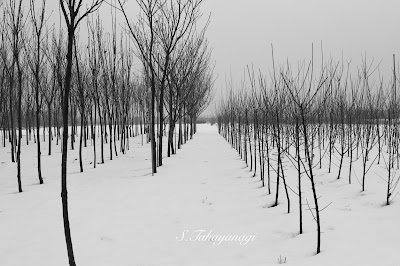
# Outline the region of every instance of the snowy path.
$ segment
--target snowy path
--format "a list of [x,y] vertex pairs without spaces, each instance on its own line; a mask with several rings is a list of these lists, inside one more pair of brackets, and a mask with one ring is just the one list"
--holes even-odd
[[[234,264],[241,265],[256,251],[255,247],[260,228],[251,228],[250,224],[254,224],[255,220],[254,212],[261,214],[263,209],[259,207],[263,199],[257,196],[256,189],[260,184],[254,179],[241,179],[251,175],[239,159],[237,154],[216,131],[215,127],[200,127],[199,131],[193,139],[183,146],[172,159],[165,159],[163,167],[158,168],[159,173],[155,177],[147,176],[145,180],[138,181],[132,180],[132,184],[128,189],[124,183],[121,192],[113,191],[122,197],[114,203],[122,205],[119,210],[111,207],[115,204],[110,204],[110,219],[116,228],[110,236],[116,244],[107,246],[113,255],[105,265],[109,265],[114,261],[120,261],[122,257],[126,261],[126,265],[137,265],[131,262],[138,262],[138,265],[221,265]],[[205,230],[205,234],[236,234],[257,235],[254,242],[250,242],[246,245],[241,245],[237,242],[224,242],[217,246],[209,241],[195,241],[196,237],[190,234],[197,230]],[[186,241],[181,241],[184,232]],[[259,261],[259,256],[255,256],[256,260]],[[250,185],[244,187],[242,183]],[[104,254],[105,250],[98,255]]]
[[[216,131],[215,127],[200,127],[199,133],[171,158],[166,158],[157,175],[151,177],[149,163],[137,163],[148,160],[148,147],[138,145],[126,155],[80,174],[71,166],[68,183],[70,206],[70,216],[72,235],[77,265],[220,265],[237,262],[239,266],[254,253],[256,243],[260,236],[261,227],[252,229],[248,224],[255,222],[254,212],[261,213],[262,198],[255,192],[259,184],[255,179],[239,178],[251,175],[239,159],[237,154]],[[0,265],[61,265],[60,260],[67,266],[67,260],[62,226],[61,205],[59,190],[58,170],[53,173],[49,170],[53,176],[45,179],[45,186],[36,186],[34,178],[24,184],[24,192],[19,194],[2,191],[0,201],[6,202],[1,207],[0,214],[1,224]],[[255,240],[241,246],[238,242],[224,242],[217,246],[210,241],[179,241],[184,231],[191,232],[198,230],[204,230],[214,235],[218,234],[255,235]],[[68,157],[73,164],[77,164],[73,154]],[[43,160],[52,160],[56,163],[55,158],[48,157]],[[189,240],[194,239],[186,233],[185,238]],[[10,188],[15,184],[11,182],[5,187]],[[262,226],[262,218],[258,221]]]
[[[268,196],[258,177],[254,178],[236,152],[217,132],[215,126],[200,125],[198,134],[171,158],[166,158],[155,176],[150,175],[149,146],[140,146],[141,138],[132,139],[131,150],[125,155],[92,169],[90,151],[86,158],[85,173],[77,173],[76,151],[71,151],[69,158],[69,172],[68,181],[72,237],[77,265],[113,266],[192,265],[276,265],[280,256],[286,257],[290,265],[377,265],[385,259],[385,265],[396,265],[399,260],[395,258],[399,247],[399,203],[383,209],[374,192],[359,194],[357,185],[347,186],[344,180],[338,181],[326,175],[319,190],[325,201],[334,203],[323,213],[323,223],[322,254],[314,256],[316,241],[315,226],[309,213],[305,211],[303,235],[298,235],[298,216],[295,195],[291,194],[293,212],[286,214],[286,201],[282,190],[280,205],[275,208],[267,208],[273,200],[274,195]],[[11,266],[40,265],[44,266],[68,265],[62,223],[59,172],[60,153],[43,157],[45,184],[38,186],[34,169],[26,166],[23,175],[24,193],[15,193],[16,186],[14,165],[0,164],[0,265]],[[204,230],[204,234],[217,235],[238,235],[255,236],[254,240],[242,245],[238,242],[223,242],[218,245],[211,241],[196,241],[196,230]],[[26,147],[24,155],[34,154],[34,145]],[[296,175],[288,170],[288,178],[296,182]],[[0,153],[0,160],[5,161],[4,153]]]

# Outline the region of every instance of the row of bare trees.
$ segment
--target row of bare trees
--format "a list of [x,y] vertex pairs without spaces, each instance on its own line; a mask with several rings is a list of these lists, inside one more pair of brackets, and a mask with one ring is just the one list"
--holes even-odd
[[[335,170],[336,179],[347,178],[350,185],[353,181],[353,177],[356,177],[362,191],[368,188],[368,175],[372,167],[387,173],[381,177],[386,184],[385,202],[388,206],[398,192],[397,186],[400,179],[398,171],[400,158],[399,145],[398,101],[395,96],[399,81],[395,66],[391,78],[385,83],[373,63],[367,64],[366,58],[353,76],[350,62],[338,61],[323,62],[319,68],[315,67],[314,54],[311,60],[303,63],[296,69],[287,64],[276,68],[274,61],[270,77],[266,76],[260,71],[257,77],[252,68],[247,67],[247,82],[243,82],[241,89],[230,88],[228,94],[216,107],[216,114],[219,132],[238,152],[255,176],[258,170],[262,186],[266,186],[270,195],[272,177],[276,177],[274,202],[271,207],[279,205],[279,187],[283,185],[287,202],[287,213],[291,210],[291,195],[295,195],[298,201],[299,215],[299,233],[303,234],[303,205],[307,205],[317,226],[317,254],[321,249],[321,225],[320,212],[327,206],[320,206],[319,201],[320,196],[317,192],[318,174],[325,169],[330,173]],[[308,178],[313,205],[308,202],[304,186],[303,176]],[[297,173],[295,180],[291,169],[295,169]],[[354,164],[358,164],[358,169],[354,169]],[[346,173],[344,165],[349,167]]]
[[[137,0],[138,17],[129,17],[124,2],[117,0],[111,1],[93,0],[86,3],[81,0],[59,0],[60,14],[60,26],[49,25],[48,20],[50,16],[45,0],[37,1],[7,0],[1,7],[0,50],[0,129],[3,151],[9,146],[11,161],[17,163],[18,190],[22,193],[21,162],[22,143],[26,135],[26,146],[33,140],[37,151],[37,173],[40,185],[44,182],[41,159],[44,141],[48,140],[48,154],[52,155],[52,141],[56,139],[56,145],[61,141],[62,160],[61,164],[62,202],[65,235],[70,265],[75,265],[68,215],[67,164],[68,150],[79,146],[79,157],[80,171],[83,172],[82,150],[90,140],[93,150],[93,168],[99,163],[104,163],[107,157],[111,160],[120,153],[124,154],[129,148],[129,138],[139,135],[151,144],[152,173],[156,173],[156,168],[162,165],[163,154],[172,155],[196,132],[196,120],[210,102],[214,80],[210,49],[205,35],[208,24],[199,25],[201,0]],[[102,25],[100,8],[112,17],[112,32],[106,32]],[[121,34],[117,34],[117,16],[125,17],[126,26],[121,29]],[[167,140],[167,151],[163,151],[163,137]],[[82,33],[82,28],[87,28],[87,33]],[[142,63],[138,69],[137,62]]]
[[[126,31],[134,41],[137,56],[141,59],[143,66],[146,86],[149,90],[150,98],[149,108],[150,112],[150,136],[152,155],[152,172],[156,173],[156,167],[162,165],[163,139],[162,134],[158,134],[158,155],[157,151],[157,140],[155,134],[155,127],[157,123],[159,129],[163,129],[165,117],[164,111],[167,110],[170,125],[168,137],[168,156],[175,151],[172,138],[176,122],[179,121],[179,146],[182,142],[181,120],[185,118],[182,114],[187,113],[188,121],[191,126],[191,136],[194,131],[195,120],[208,104],[212,96],[211,91],[213,80],[210,58],[211,54],[204,36],[208,23],[198,30],[196,26],[201,15],[200,8],[202,0],[177,0],[173,1],[153,0],[136,0],[141,11],[135,23],[129,18],[125,9],[125,2],[118,0],[119,9],[124,16],[127,27]],[[156,112],[158,112],[158,121],[156,121]]]

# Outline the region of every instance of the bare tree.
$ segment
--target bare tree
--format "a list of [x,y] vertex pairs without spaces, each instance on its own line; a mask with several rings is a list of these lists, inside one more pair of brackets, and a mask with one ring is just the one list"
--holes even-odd
[[[42,0],[42,5],[38,14],[36,14],[36,8],[34,0],[30,0],[30,10],[31,22],[33,26],[34,34],[34,43],[35,41],[34,50],[35,52],[32,67],[34,78],[35,97],[36,109],[36,123],[37,145],[38,174],[40,184],[43,184],[43,180],[41,170],[41,160],[40,133],[40,111],[41,107],[40,102],[40,77],[44,56],[42,53],[42,49],[41,44],[43,41],[43,32],[45,20],[45,14],[46,0]],[[51,140],[49,137],[49,143]]]
[[156,167],[156,151],[155,128],[155,108],[156,86],[156,66],[154,54],[156,38],[155,34],[155,16],[160,10],[159,0],[137,0],[142,14],[140,15],[138,25],[133,25],[131,24],[124,8],[124,3],[118,0],[119,6],[123,14],[130,33],[136,44],[139,50],[140,56],[147,74],[148,74],[148,84],[151,90],[150,111],[150,133],[151,147],[152,169],[153,174],[157,172]]
[[[12,157],[14,153],[14,141],[17,142],[17,172],[18,188],[19,192],[22,192],[21,175],[21,150],[22,128],[22,106],[23,88],[22,90],[23,82],[23,71],[21,61],[21,56],[24,38],[23,33],[24,26],[25,24],[23,11],[22,0],[9,0],[7,4],[7,13],[8,17],[7,22],[10,30],[9,37],[12,53],[12,64],[9,70],[10,76],[9,75],[10,107],[10,113],[11,125],[13,133],[12,142]],[[18,96],[17,110],[18,116],[18,138],[16,141],[15,137],[13,121],[14,119],[12,109],[13,92],[15,88],[15,81],[17,81],[18,87],[17,86]],[[16,75],[18,79],[14,79]]]
[[67,43],[67,52],[66,59],[67,63],[64,82],[65,82],[62,99],[63,107],[62,115],[63,121],[63,131],[62,154],[62,164],[61,183],[62,185],[61,192],[63,211],[64,230],[69,261],[70,266],[74,266],[76,265],[73,251],[68,213],[68,203],[67,180],[67,164],[68,130],[68,122],[69,102],[71,87],[73,56],[73,50],[76,30],[80,22],[87,16],[98,9],[104,0],[93,0],[90,6],[85,10],[83,14],[79,14],[83,4],[83,0],[75,1],[77,0],[60,0],[59,2],[66,25],[68,34]]

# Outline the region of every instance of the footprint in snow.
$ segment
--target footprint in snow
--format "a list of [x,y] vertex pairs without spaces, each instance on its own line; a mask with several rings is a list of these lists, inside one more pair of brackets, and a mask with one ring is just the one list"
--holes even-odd
[[102,236],[101,239],[102,241],[106,241],[109,242],[113,241],[113,239],[109,237],[105,236]]
[[201,203],[208,205],[213,205],[211,204],[213,203],[208,201],[207,197],[201,201],[203,202]]

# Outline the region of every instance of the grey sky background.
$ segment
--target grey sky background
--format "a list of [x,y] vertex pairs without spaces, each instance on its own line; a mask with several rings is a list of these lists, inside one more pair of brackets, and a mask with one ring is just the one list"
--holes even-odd
[[264,69],[271,67],[271,51],[270,44],[273,42],[276,62],[283,62],[288,58],[294,65],[300,60],[311,58],[311,43],[314,43],[314,51],[317,57],[320,53],[320,43],[323,42],[324,57],[328,58],[331,54],[334,59],[340,59],[343,51],[344,57],[348,59],[353,58],[353,65],[361,63],[361,56],[366,53],[368,58],[374,58],[377,62],[382,60],[381,71],[390,71],[392,63],[392,54],[400,54],[400,17],[398,13],[400,9],[400,1],[383,1],[337,0],[333,1],[321,0],[284,0],[212,1],[205,1],[204,12],[210,11],[212,15],[208,36],[214,50],[213,54],[217,64],[217,71],[222,77],[232,69],[232,75],[235,81],[242,76],[244,65],[253,63],[256,68],[260,67]]
[[[295,66],[299,61],[311,59],[311,44],[314,43],[315,62],[320,60],[321,40],[323,45],[324,57],[340,60],[343,54],[345,60],[351,59],[354,72],[361,61],[362,56],[366,54],[369,60],[375,59],[376,64],[380,62],[380,71],[385,77],[389,78],[393,63],[391,58],[395,53],[400,60],[400,0],[267,0],[205,0],[202,7],[203,17],[199,23],[203,23],[211,13],[211,22],[209,26],[207,36],[213,51],[213,58],[215,62],[215,72],[218,77],[215,84],[216,98],[226,89],[226,80],[232,78],[234,86],[239,86],[243,78],[246,65],[253,65],[255,69],[262,69],[267,75],[272,66],[271,53],[271,42],[274,46],[275,60],[278,65],[288,60]],[[109,5],[104,5],[99,12],[106,30],[111,21]],[[134,0],[128,0],[126,7],[132,20],[136,20],[137,8]],[[54,9],[53,17],[58,17],[58,1],[48,0],[49,8]],[[120,24],[124,23],[121,13],[117,17]]]

